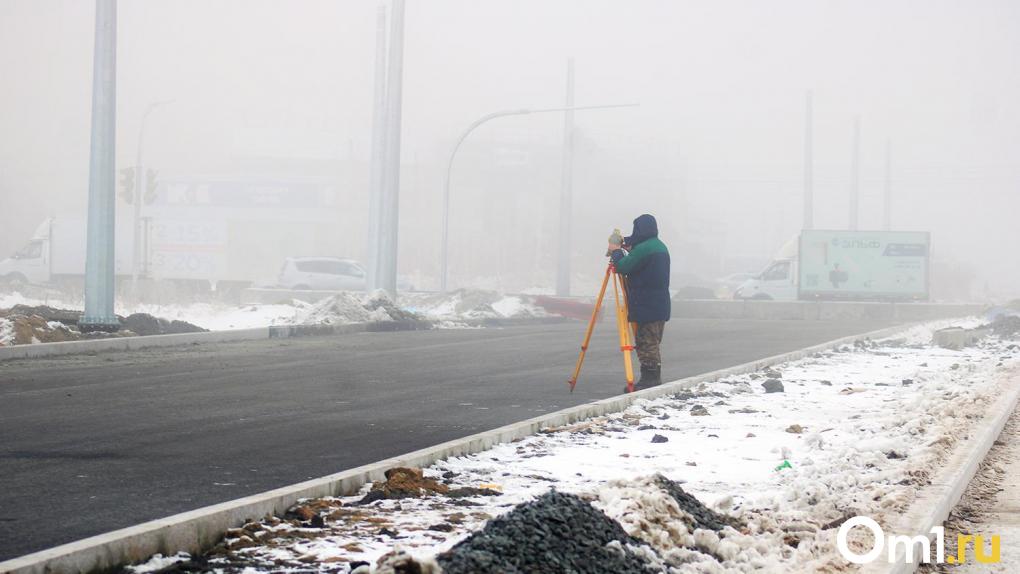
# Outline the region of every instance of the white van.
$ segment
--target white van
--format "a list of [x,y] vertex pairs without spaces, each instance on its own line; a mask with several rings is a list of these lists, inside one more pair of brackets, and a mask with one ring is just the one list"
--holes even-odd
[[783,259],[773,261],[759,274],[746,281],[735,290],[733,297],[737,299],[790,301],[798,299],[797,272],[797,259]]

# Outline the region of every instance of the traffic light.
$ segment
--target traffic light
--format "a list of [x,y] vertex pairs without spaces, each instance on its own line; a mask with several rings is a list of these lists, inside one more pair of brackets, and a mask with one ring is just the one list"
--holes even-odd
[[147,167],[146,174],[146,189],[144,197],[144,203],[147,205],[152,204],[155,200],[157,196],[156,192],[158,171]]
[[131,204],[133,201],[136,188],[135,173],[135,168],[131,167],[120,169],[121,179],[121,197],[126,203]]

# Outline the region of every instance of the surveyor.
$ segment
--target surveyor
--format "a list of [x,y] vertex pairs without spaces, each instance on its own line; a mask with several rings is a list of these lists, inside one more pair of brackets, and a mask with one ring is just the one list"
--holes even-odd
[[632,236],[623,238],[622,244],[610,241],[609,246],[612,260],[618,273],[626,277],[629,308],[629,321],[637,324],[635,345],[640,365],[641,377],[635,388],[640,389],[661,384],[661,365],[660,346],[665,324],[670,318],[671,304],[669,291],[670,257],[667,247],[659,238],[656,219],[651,214],[643,214],[634,220]]

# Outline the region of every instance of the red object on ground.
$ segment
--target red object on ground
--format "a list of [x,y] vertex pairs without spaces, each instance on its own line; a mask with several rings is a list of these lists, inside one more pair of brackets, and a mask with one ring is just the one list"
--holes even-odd
[[586,321],[590,320],[593,309],[593,303],[579,301],[575,299],[560,298],[542,295],[534,297],[534,303],[549,313],[579,320]]

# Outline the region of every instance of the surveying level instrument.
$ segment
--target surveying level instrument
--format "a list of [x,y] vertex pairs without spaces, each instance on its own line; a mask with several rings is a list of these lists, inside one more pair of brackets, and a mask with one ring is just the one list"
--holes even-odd
[[628,322],[628,297],[626,287],[626,279],[616,272],[615,266],[611,260],[607,267],[584,338],[574,371],[568,382],[572,393],[577,382],[603,301],[608,286],[611,280],[613,286],[617,328],[620,342],[620,348],[623,354],[627,392],[634,392],[634,377],[632,355],[636,333],[636,324]]

